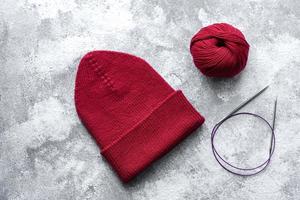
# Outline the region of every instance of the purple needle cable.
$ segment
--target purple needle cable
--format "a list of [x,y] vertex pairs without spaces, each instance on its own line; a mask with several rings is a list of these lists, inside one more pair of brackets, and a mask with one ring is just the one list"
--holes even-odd
[[[258,96],[265,91],[268,87],[267,85],[265,88],[264,88],[256,94],[244,102],[227,115],[227,116],[215,125],[212,131],[211,136],[211,141],[213,154],[215,158],[222,168],[223,168],[229,172],[237,175],[244,176],[251,176],[259,173],[262,171],[269,165],[270,161],[275,149],[275,130],[274,132],[275,126],[276,115],[277,103],[277,98],[274,105],[273,117],[273,121],[272,125],[265,119],[262,117],[256,114],[247,112],[241,112],[237,113],[237,110],[238,111]],[[243,115],[249,115],[265,122],[270,129],[271,131],[271,138],[269,152],[267,159],[262,163],[255,167],[248,168],[244,168],[238,167],[232,164],[231,164],[222,157],[215,148],[214,139],[216,135],[217,131],[224,122],[233,117],[240,116]]]

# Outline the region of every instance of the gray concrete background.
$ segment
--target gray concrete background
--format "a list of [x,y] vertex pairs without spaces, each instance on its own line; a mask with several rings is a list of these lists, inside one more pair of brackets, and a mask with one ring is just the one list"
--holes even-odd
[[[75,199],[173,199],[300,199],[300,65],[300,3],[295,0],[257,0],[243,1],[191,0],[187,1],[171,0],[156,1],[120,0],[115,1],[101,0],[84,1],[80,0],[59,1],[31,0],[1,0],[0,5],[0,200]],[[125,185],[121,183],[108,164],[101,156],[95,143],[78,119],[73,102],[73,92],[75,75],[80,58],[87,52],[95,49],[105,49],[122,51],[137,55],[147,60],[174,88],[181,89],[197,110],[207,118],[205,124],[172,151],[141,174],[132,182]],[[243,110],[260,114],[271,121],[274,99],[278,96],[278,118],[276,130],[277,141],[275,153],[271,165],[262,174],[247,178],[238,177],[228,173],[219,166],[212,156],[210,145],[210,132],[214,124],[241,102],[269,83],[271,88]],[[193,65],[189,51],[189,42],[193,34],[200,28],[216,22],[227,22],[239,28],[245,35],[251,47],[247,67],[240,75],[232,79],[209,79],[201,75]],[[266,153],[270,135],[264,125],[254,119],[245,117],[238,120],[233,120],[223,127],[217,140],[218,147],[230,161],[246,166],[251,166],[262,161]]]

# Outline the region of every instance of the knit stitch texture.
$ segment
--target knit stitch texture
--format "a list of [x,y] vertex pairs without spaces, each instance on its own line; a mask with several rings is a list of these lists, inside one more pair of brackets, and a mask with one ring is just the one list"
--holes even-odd
[[95,139],[101,150],[101,154],[106,158],[123,181],[127,182],[130,180],[156,160],[168,152],[177,144],[196,129],[204,122],[204,118],[195,110],[185,97],[181,91],[176,91],[144,60],[135,56],[120,52],[106,51],[94,51],[85,55],[80,62],[77,73],[75,87],[75,101],[76,107],[79,117],[90,133]]

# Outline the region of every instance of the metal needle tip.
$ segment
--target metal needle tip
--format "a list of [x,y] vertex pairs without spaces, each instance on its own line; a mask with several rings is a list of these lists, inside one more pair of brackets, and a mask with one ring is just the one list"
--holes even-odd
[[268,84],[267,86],[266,86],[261,90],[257,93],[248,99],[244,102],[242,103],[236,108],[225,117],[226,118],[231,115],[233,114],[242,108],[258,96],[266,90],[269,86]]

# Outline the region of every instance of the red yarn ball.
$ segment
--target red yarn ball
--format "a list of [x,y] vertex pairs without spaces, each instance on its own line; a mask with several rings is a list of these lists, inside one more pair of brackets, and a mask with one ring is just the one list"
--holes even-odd
[[205,75],[211,77],[232,77],[238,74],[245,68],[248,56],[249,49],[249,45],[241,31],[234,27],[228,24],[224,23],[217,23],[203,28],[196,34],[192,38],[190,46],[190,51],[192,55],[195,66]]

